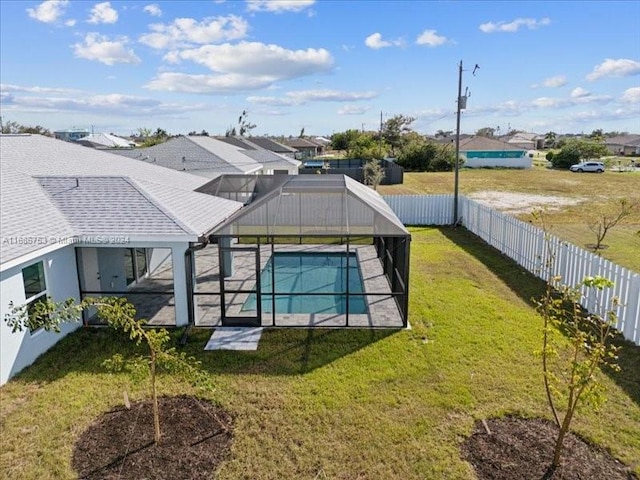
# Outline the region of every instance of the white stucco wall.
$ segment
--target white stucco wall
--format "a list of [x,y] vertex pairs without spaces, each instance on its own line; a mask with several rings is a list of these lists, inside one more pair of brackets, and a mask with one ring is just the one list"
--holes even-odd
[[65,335],[81,326],[81,323],[70,323],[61,325],[61,333],[49,332],[42,330],[31,333],[27,331],[12,333],[4,320],[6,314],[10,312],[10,301],[17,305],[25,304],[25,296],[22,272],[22,268],[42,260],[44,265],[47,290],[48,295],[55,301],[61,301],[71,297],[79,300],[79,290],[75,254],[73,246],[69,246],[34,259],[25,264],[11,268],[0,273],[0,385],[4,384],[14,375],[24,368],[32,363]]

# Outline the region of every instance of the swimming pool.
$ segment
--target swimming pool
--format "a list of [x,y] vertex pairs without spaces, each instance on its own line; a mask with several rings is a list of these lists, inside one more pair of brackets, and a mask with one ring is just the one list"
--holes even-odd
[[[346,297],[347,285],[347,267],[349,272],[349,293],[363,293],[363,282],[358,266],[356,254],[352,253],[347,256],[342,253],[275,252],[261,273],[262,311],[266,313],[272,313],[273,300],[271,292],[282,293],[311,293],[315,295],[275,295],[276,313],[331,314],[345,314],[347,307]],[[366,300],[361,296],[349,296],[349,314],[362,314],[367,312]],[[243,311],[256,311],[256,296],[252,293],[242,307]],[[275,267],[275,289],[272,289],[272,271]]]

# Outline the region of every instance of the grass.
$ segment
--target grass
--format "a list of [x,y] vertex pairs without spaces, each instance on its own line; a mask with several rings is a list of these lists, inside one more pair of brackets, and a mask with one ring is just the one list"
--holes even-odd
[[[496,191],[567,197],[581,200],[578,205],[547,208],[547,217],[553,234],[584,248],[588,244],[595,244],[595,237],[588,225],[593,222],[603,213],[615,213],[619,199],[625,198],[636,204],[635,213],[609,232],[604,243],[609,247],[600,253],[603,257],[640,273],[640,172],[606,172],[602,174],[580,174],[537,167],[528,170],[490,169],[463,169],[460,173],[460,193],[467,194],[483,191]],[[405,173],[403,184],[377,187],[380,194],[426,194],[453,193],[453,173]],[[524,213],[516,216],[525,221],[532,221],[531,214]]]
[[[539,361],[532,353],[540,347],[541,319],[535,314],[529,298],[538,295],[544,285],[462,229],[412,228],[410,320],[413,329],[404,331],[360,330],[266,330],[256,352],[202,352],[210,331],[195,331],[185,349],[202,360],[218,387],[206,395],[226,407],[235,416],[235,435],[231,459],[219,470],[220,479],[324,479],[387,478],[420,479],[428,478],[473,479],[472,469],[459,458],[459,445],[471,431],[475,420],[508,413],[549,417],[544,397]],[[129,382],[125,377],[106,373],[100,363],[118,350],[130,350],[125,340],[104,329],[83,329],[63,340],[18,377],[2,387],[0,469],[6,478],[34,479],[74,478],[70,460],[75,439],[97,416],[122,402],[122,387]],[[628,465],[640,458],[640,349],[625,343],[622,373],[604,377],[609,399],[599,414],[585,410],[575,419],[574,430],[605,447]],[[193,392],[192,387],[177,377],[163,375],[160,380],[161,392],[171,394]],[[130,385],[132,401],[146,395],[146,383]]]

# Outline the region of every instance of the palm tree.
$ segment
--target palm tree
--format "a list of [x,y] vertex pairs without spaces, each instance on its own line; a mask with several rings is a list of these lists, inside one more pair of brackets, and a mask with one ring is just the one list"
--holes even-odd
[[556,137],[556,133],[552,131],[550,131],[545,134],[545,147],[551,148],[555,145]]

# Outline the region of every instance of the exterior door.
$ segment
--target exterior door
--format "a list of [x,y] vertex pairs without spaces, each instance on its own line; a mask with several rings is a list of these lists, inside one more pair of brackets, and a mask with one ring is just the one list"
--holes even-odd
[[262,311],[260,297],[261,284],[260,279],[260,246],[233,246],[221,240],[219,247],[221,307],[221,320],[223,326],[237,326],[256,327],[261,326]]

